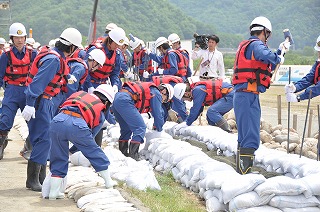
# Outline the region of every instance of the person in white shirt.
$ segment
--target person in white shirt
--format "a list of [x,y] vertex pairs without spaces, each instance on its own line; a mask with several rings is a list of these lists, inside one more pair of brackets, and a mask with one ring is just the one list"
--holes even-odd
[[223,56],[221,52],[217,50],[217,46],[219,42],[219,37],[215,35],[211,35],[207,37],[208,41],[208,48],[206,49],[200,49],[196,46],[192,52],[192,57],[190,57],[194,60],[200,58],[201,58],[200,65],[200,74],[199,72],[200,79],[212,79],[219,78],[224,79],[225,77],[225,69],[224,65]]

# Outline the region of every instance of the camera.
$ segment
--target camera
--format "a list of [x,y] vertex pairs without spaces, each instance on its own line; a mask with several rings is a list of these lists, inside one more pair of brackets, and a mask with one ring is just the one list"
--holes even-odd
[[207,45],[208,39],[208,35],[198,35],[196,32],[194,35],[195,40],[195,44],[197,44],[201,47],[200,48],[204,50],[208,48],[208,43]]

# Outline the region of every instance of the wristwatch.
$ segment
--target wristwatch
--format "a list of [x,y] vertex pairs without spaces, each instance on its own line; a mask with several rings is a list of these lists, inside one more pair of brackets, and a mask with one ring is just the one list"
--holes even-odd
[[296,96],[298,97],[296,97],[298,102],[302,101],[301,100],[299,95]]

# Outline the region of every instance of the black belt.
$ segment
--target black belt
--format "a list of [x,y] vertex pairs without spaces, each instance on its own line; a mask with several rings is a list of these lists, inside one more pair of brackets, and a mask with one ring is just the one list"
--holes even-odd
[[215,79],[217,77],[211,77],[201,76],[198,78],[203,79]]

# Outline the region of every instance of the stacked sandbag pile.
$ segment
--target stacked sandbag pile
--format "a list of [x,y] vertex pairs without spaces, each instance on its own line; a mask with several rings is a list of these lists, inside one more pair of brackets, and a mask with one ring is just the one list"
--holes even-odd
[[[200,197],[206,200],[207,211],[218,211],[222,210],[239,211],[320,211],[320,184],[316,179],[320,177],[320,164],[313,160],[303,157],[301,159],[294,155],[289,155],[283,152],[263,147],[256,152],[257,160],[269,156],[271,161],[255,161],[255,163],[271,168],[276,166],[278,172],[284,171],[287,176],[280,176],[267,179],[262,174],[256,174],[240,175],[230,166],[212,159],[205,154],[198,148],[179,140],[162,138],[154,138],[148,141],[149,159],[157,171],[172,172],[174,178],[184,186],[195,192],[199,193]],[[202,140],[199,142],[209,143],[215,147],[222,147],[228,146],[235,147],[232,145],[222,145],[220,139],[229,138],[221,132],[219,128],[215,127],[205,130],[201,133],[198,126],[192,126],[175,133],[182,138],[204,138],[206,142]],[[172,132],[173,123],[171,126],[166,125],[167,132]],[[233,144],[237,140],[224,140]],[[284,158],[284,155],[288,157],[283,161],[277,159]],[[209,131],[211,135],[211,139],[207,137]],[[229,153],[235,151],[228,148]],[[272,160],[277,162],[270,164]]]

